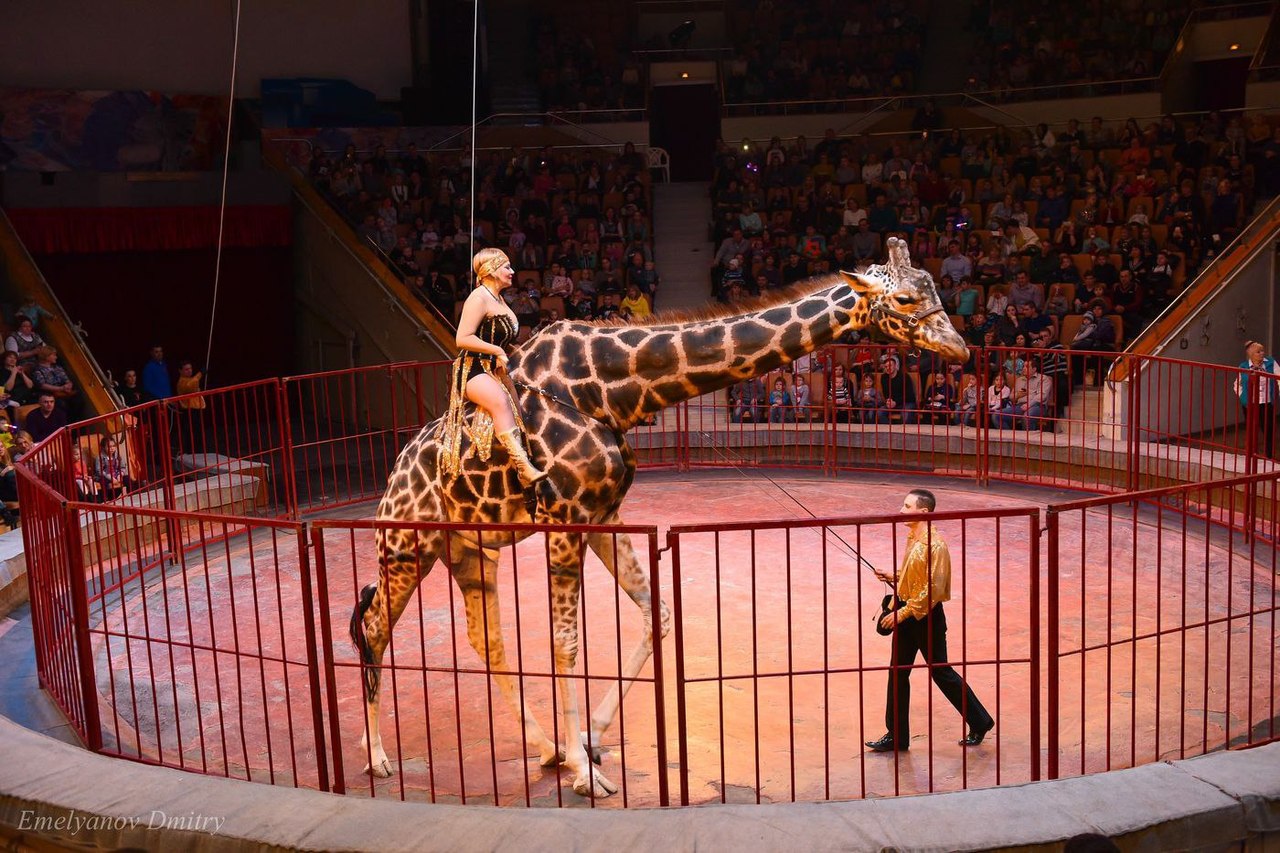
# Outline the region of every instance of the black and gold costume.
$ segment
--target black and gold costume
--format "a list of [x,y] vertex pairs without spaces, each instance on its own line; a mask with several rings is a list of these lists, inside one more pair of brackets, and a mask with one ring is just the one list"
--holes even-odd
[[[460,466],[462,433],[466,428],[478,459],[485,460],[489,458],[494,434],[492,417],[481,407],[476,406],[469,429],[466,424],[465,407],[465,386],[472,378],[482,373],[493,375],[510,398],[511,392],[506,380],[498,369],[497,355],[462,349],[453,362],[449,405],[442,424],[441,437],[441,458],[445,471],[456,475]],[[508,312],[487,316],[479,325],[476,334],[481,340],[505,349],[515,341],[518,331],[517,322]],[[511,399],[511,408],[521,435],[524,431],[524,426],[514,399]]]

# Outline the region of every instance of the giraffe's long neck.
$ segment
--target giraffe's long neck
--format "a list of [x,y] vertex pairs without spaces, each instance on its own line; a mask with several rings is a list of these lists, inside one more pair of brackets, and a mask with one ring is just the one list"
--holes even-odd
[[829,285],[789,302],[730,317],[653,326],[586,327],[580,339],[574,334],[565,335],[558,341],[555,368],[545,379],[562,385],[580,410],[624,429],[669,406],[767,372],[831,342],[838,333],[867,326],[867,304],[838,276],[832,276]]

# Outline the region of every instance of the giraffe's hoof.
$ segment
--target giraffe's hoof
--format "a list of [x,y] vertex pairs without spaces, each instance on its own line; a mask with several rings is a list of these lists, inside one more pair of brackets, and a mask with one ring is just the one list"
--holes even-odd
[[603,750],[600,744],[603,735],[598,734],[594,734],[584,731],[580,733],[582,745],[593,763],[599,766],[602,762],[602,756]]
[[563,749],[554,749],[549,752],[544,752],[539,759],[540,766],[547,768],[556,766],[565,762],[566,755]]
[[384,758],[365,765],[364,772],[368,773],[377,778],[389,778],[394,774],[389,759]]
[[588,766],[588,773],[574,779],[573,789],[579,796],[601,798],[609,796],[617,792],[618,786],[610,781],[594,766]]

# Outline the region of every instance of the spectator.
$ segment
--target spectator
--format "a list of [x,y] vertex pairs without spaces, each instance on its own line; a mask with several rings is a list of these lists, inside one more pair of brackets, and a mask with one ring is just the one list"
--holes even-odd
[[[1239,364],[1240,372],[1234,381],[1234,390],[1242,406],[1247,410],[1252,402],[1258,407],[1254,418],[1258,451],[1269,458],[1275,458],[1274,438],[1276,427],[1276,405],[1280,395],[1280,365],[1273,357],[1266,355],[1264,344],[1254,341],[1247,341],[1245,345],[1246,359]],[[1250,400],[1250,393],[1256,394],[1256,400]],[[1251,380],[1256,391],[1251,392]]]
[[204,436],[203,413],[207,403],[200,393],[203,374],[194,370],[194,364],[189,360],[183,360],[180,364],[175,396],[179,398],[175,402],[176,409],[182,417],[177,426],[180,442],[184,426],[191,443],[185,446],[188,452],[201,452],[205,445]]
[[915,386],[907,372],[901,370],[900,363],[897,357],[887,354],[881,358],[881,366],[883,374],[885,419],[883,422],[887,422],[890,415],[900,412],[904,424],[912,424],[916,422],[918,406]]
[[634,320],[642,320],[650,317],[652,313],[648,299],[645,295],[640,292],[637,285],[633,284],[628,287],[626,298],[621,301],[620,307],[626,309],[630,317]]
[[145,391],[151,398],[160,400],[165,399],[173,395],[168,368],[165,362],[163,348],[159,345],[152,345],[150,352],[150,358],[144,366],[142,376],[142,384]]
[[831,401],[834,421],[840,423],[851,423],[854,417],[854,399],[856,391],[851,385],[848,378],[847,369],[843,363],[837,362],[832,365],[829,383],[828,396]]
[[1010,399],[1001,410],[998,420],[999,429],[1017,429],[1021,423],[1022,428],[1029,430],[1040,428],[1043,418],[1052,414],[1053,381],[1049,377],[1039,373],[1035,358],[1028,358],[1024,361],[1022,373],[1015,382],[1015,386]]
[[782,378],[776,378],[768,398],[768,417],[769,423],[787,423],[794,422],[793,397],[787,389]]
[[1009,405],[1012,395],[1012,390],[1007,384],[1003,370],[997,369],[991,373],[992,382],[987,391],[986,398],[986,413],[992,425],[998,428],[999,420],[999,414]]
[[95,464],[95,475],[101,487],[102,500],[107,501],[113,500],[133,490],[134,483],[121,456],[116,438],[109,435],[103,438]]
[[853,257],[856,262],[869,262],[880,256],[881,236],[872,230],[869,220],[863,220],[858,227],[858,231],[853,237]]
[[736,423],[743,423],[748,422],[759,423],[764,421],[764,414],[768,403],[763,382],[760,378],[754,377],[731,387],[729,392],[731,420]]
[[39,408],[28,413],[24,427],[25,431],[30,434],[34,442],[39,443],[58,430],[67,425],[67,418],[65,412],[56,406],[56,399],[52,393],[43,392],[38,396]]
[[7,505],[18,502],[17,479],[10,450],[0,443],[0,503],[0,519],[11,529],[17,528],[19,521],[17,512]]
[[25,317],[18,317],[18,329],[6,338],[5,350],[17,353],[19,362],[28,366],[34,366],[38,353],[45,345],[43,339],[34,329],[32,321]]
[[37,356],[37,364],[30,372],[32,382],[38,392],[50,394],[76,413],[78,407],[75,402],[77,392],[66,371],[57,364],[58,353],[56,349],[46,346],[39,350]]
[[876,376],[869,372],[862,377],[860,386],[855,397],[855,408],[858,422],[862,424],[881,423],[888,423],[888,414],[886,409],[884,396],[876,385]]
[[1028,273],[1024,271],[1020,271],[1016,274],[1014,283],[1010,288],[1008,296],[1010,304],[1020,307],[1025,304],[1032,304],[1038,309],[1043,308],[1044,296],[1042,287],[1031,283]]
[[5,350],[0,375],[3,379],[3,392],[7,400],[7,408],[14,408],[31,403],[35,400],[38,392],[29,374],[29,369],[19,363],[19,353],[12,350]]
[[1053,283],[1050,288],[1049,296],[1046,302],[1046,314],[1060,319],[1071,311],[1071,306],[1063,283]]
[[1138,318],[1141,313],[1143,305],[1143,294],[1132,271],[1128,269],[1124,269],[1119,272],[1119,280],[1112,291],[1112,310],[1124,318],[1126,325]]
[[930,373],[930,378],[922,392],[923,404],[921,418],[921,423],[944,424],[950,423],[955,405],[955,390],[949,383],[944,370],[938,369]]
[[954,240],[948,243],[948,256],[941,262],[940,275],[950,276],[952,282],[958,282],[972,275],[973,271],[973,263],[971,259],[961,253],[960,243]]
[[121,381],[114,384],[115,390],[126,408],[130,408],[140,405],[149,399],[144,389],[139,385],[137,371],[131,368],[125,370]]
[[953,301],[954,313],[962,317],[968,318],[980,310],[979,299],[980,293],[973,283],[970,277],[966,276],[960,279],[959,288],[955,293]]
[[962,426],[975,426],[975,421],[980,400],[980,391],[976,376],[970,373],[965,373],[962,379],[956,407],[955,424]]
[[91,472],[82,457],[82,449],[77,441],[71,444],[71,472],[78,499],[83,502],[98,503],[102,502],[101,485]]

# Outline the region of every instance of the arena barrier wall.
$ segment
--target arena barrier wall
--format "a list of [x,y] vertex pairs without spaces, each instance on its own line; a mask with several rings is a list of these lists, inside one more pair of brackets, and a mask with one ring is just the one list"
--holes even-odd
[[[637,676],[624,675],[625,661],[645,628],[608,573],[585,572],[577,682],[589,710],[609,688],[631,687],[604,747],[619,794],[592,807],[855,798],[987,786],[1086,773],[1276,740],[1277,466],[1259,452],[1254,410],[1238,405],[1234,369],[1125,356],[1124,381],[1114,380],[1115,354],[1067,354],[1061,396],[1033,429],[1007,428],[980,408],[970,426],[944,422],[925,407],[870,423],[839,414],[826,384],[836,365],[875,363],[888,349],[831,347],[797,380],[810,384],[812,405],[771,423],[737,421],[723,393],[676,406],[628,435],[644,466],[670,468],[792,466],[831,473],[861,470],[1005,480],[1105,495],[1049,507],[1041,527],[1041,507],[936,515],[952,549],[956,585],[991,583],[999,603],[981,620],[960,607],[950,616],[951,658],[996,716],[995,759],[976,771],[934,717],[955,714],[931,689],[914,704],[913,730],[929,733],[928,750],[869,766],[859,743],[878,734],[887,658],[882,644],[869,648],[871,608],[854,581],[862,555],[896,566],[901,518],[864,517],[677,527],[610,528],[608,536],[629,536],[656,592],[672,605],[672,632]],[[507,633],[505,668],[484,662],[493,647],[468,636],[459,593],[444,569],[426,574],[384,661],[383,737],[399,771],[388,781],[363,774],[361,667],[344,633],[359,591],[376,573],[375,523],[341,518],[342,509],[378,498],[400,448],[444,406],[447,364],[401,364],[251,383],[146,405],[74,425],[48,438],[18,465],[39,681],[94,752],[206,774],[381,798],[535,806],[580,804],[553,769],[540,777],[494,679],[513,678],[549,733],[562,740],[550,648],[549,560],[539,526],[405,525],[522,540],[501,552],[495,589]],[[87,463],[108,452],[117,443],[125,494],[105,501],[78,481],[73,450]],[[1016,351],[980,351],[973,373],[984,388]]]

